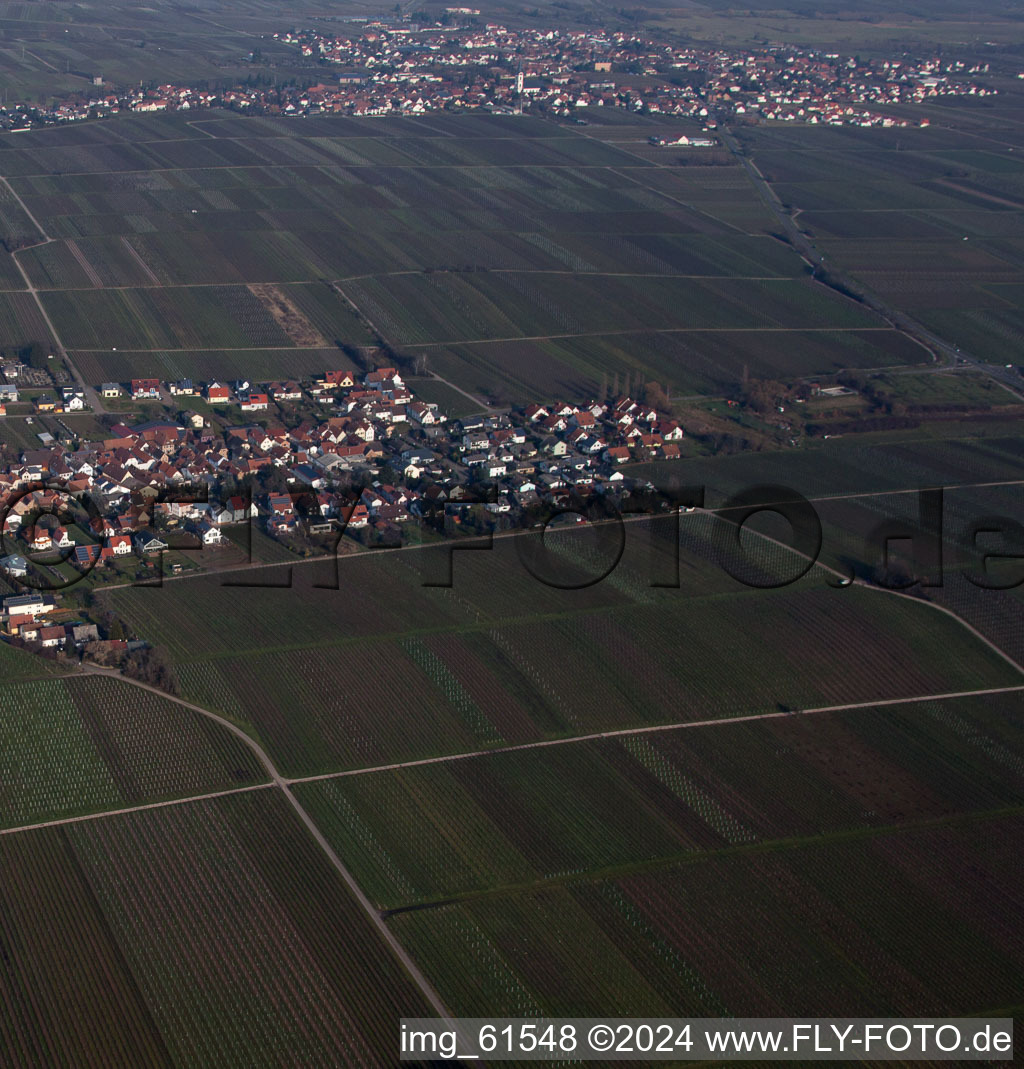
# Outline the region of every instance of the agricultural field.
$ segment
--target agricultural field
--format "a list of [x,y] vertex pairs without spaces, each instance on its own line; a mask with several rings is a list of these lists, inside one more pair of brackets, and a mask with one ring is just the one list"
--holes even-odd
[[0,974],[0,1056],[5,1064],[155,1065],[159,1066],[341,1064],[371,1068],[386,1064],[393,1053],[398,1017],[427,1015],[427,1006],[342,881],[279,792],[259,789],[214,799],[0,837],[0,914],[3,918],[4,968]]
[[717,853],[816,838],[842,839],[855,831],[883,831],[899,825],[941,821],[957,814],[1021,806],[1024,801],[1024,763],[1013,757],[1022,749],[1021,693],[981,698],[963,698],[658,732],[504,752],[401,769],[344,775],[297,785],[295,791],[378,906],[394,911],[427,902],[562,879],[573,873],[645,867]]
[[929,373],[919,374],[882,374],[872,379],[871,384],[875,393],[889,401],[909,406],[911,412],[933,408],[1004,408],[1008,411],[1020,405],[1021,401],[999,384],[984,375],[975,373]]
[[457,1013],[557,1014],[746,1015],[783,1013],[797,992],[808,1013],[828,1014],[850,1006],[859,1014],[982,1013],[1016,1006],[1024,942],[1006,933],[1002,896],[1015,894],[1014,855],[1022,830],[1020,691],[995,697],[950,699],[632,735],[325,778],[294,788],[447,1000]]
[[[115,679],[81,676],[18,681],[18,670],[25,671],[3,645],[5,686],[0,697],[0,750],[3,770],[0,776],[0,827],[18,826],[84,813],[233,788],[266,781],[266,772],[246,744],[217,723],[164,698]],[[37,666],[50,664],[28,654],[21,654]]]
[[1007,900],[1016,901],[1023,818],[1018,813],[945,822],[833,841],[825,837],[768,848],[761,844],[698,856],[692,861],[595,879],[573,873],[511,893],[487,894],[396,914],[389,923],[437,983],[443,997],[459,1014],[686,1016],[782,1016],[795,1004],[811,1015],[898,1016],[1019,1013],[1019,976],[1024,960],[1020,931],[1008,914]]
[[[950,618],[914,601],[864,589],[832,590],[827,573],[815,570],[799,583],[772,591],[745,586],[722,570],[727,550],[712,540],[722,522],[700,513],[683,521],[678,590],[653,585],[674,581],[674,566],[661,533],[654,540],[643,524],[629,526],[622,560],[604,580],[578,590],[549,585],[591,581],[608,568],[609,546],[572,532],[552,537],[550,554],[537,559],[528,545],[498,538],[490,553],[455,553],[452,588],[423,586],[444,576],[444,547],[362,554],[338,561],[339,589],[333,589],[329,562],[302,564],[245,578],[274,586],[227,586],[213,578],[183,581],[158,589],[120,589],[101,595],[131,630],[169,648],[184,697],[250,727],[289,776],[305,775],[631,727],[717,719],[786,707],[803,708],[1011,685],[1018,674]],[[749,581],[794,573],[790,553],[758,539],[749,547],[757,568]],[[835,651],[851,643],[873,671],[855,674]]]
[[[772,220],[738,163],[722,158],[715,167],[650,151],[643,132],[662,124],[638,117],[634,138],[614,138],[536,119],[495,116],[431,116],[402,120],[310,119],[127,116],[76,130],[39,130],[0,142],[0,171],[43,229],[41,234],[11,195],[0,201],[0,224],[16,239],[27,227],[39,243],[16,253],[76,366],[90,383],[140,376],[272,379],[347,364],[340,347],[371,347],[383,341],[463,388],[505,400],[594,393],[605,375],[637,374],[680,393],[715,393],[745,367],[769,377],[826,374],[839,368],[925,363],[930,357],[865,308],[811,280],[801,259],[773,234]],[[48,341],[47,328],[13,263],[0,274],[0,322],[12,339]]]
[[740,135],[749,155],[821,250],[875,293],[976,358],[997,364],[1015,361],[1024,337],[1024,163],[1020,157],[1024,144],[1019,128],[996,114],[988,115],[969,108],[924,108],[914,116],[932,120],[930,129],[886,130],[787,129],[775,126],[744,130]]
[[479,404],[475,404],[466,394],[434,378],[407,377],[405,381],[418,399],[428,403],[435,403],[451,420],[483,411]]

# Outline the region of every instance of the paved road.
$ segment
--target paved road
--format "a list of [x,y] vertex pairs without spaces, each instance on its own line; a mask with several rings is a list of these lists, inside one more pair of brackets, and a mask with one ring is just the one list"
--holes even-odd
[[827,268],[829,275],[836,283],[861,297],[865,304],[899,329],[939,355],[945,357],[951,367],[961,362],[989,376],[1024,401],[1024,380],[1016,370],[982,361],[939,336],[912,317],[888,304],[859,281],[851,278],[833,264],[797,224],[793,215],[784,206],[774,189],[751,158],[745,154],[732,132],[722,125],[719,130],[723,142],[747,172],[760,195],[779,223],[787,239],[813,269]]

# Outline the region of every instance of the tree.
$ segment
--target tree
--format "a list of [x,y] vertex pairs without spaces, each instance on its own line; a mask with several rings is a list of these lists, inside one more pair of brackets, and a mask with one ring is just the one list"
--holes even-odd
[[661,412],[669,412],[671,409],[671,402],[666,392],[658,382],[653,381],[646,384],[645,391],[645,403]]
[[178,694],[178,685],[170,658],[165,648],[160,646],[152,646],[132,652],[125,662],[123,669],[124,674],[139,681],[166,691],[171,694]]

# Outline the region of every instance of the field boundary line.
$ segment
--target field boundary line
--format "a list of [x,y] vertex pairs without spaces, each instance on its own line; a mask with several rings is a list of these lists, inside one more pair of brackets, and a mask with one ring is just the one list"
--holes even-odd
[[1024,692],[1024,683],[1003,687],[864,701],[786,711],[772,711],[721,718],[625,728],[555,739],[550,739],[455,754],[418,759],[332,773],[325,773],[287,779],[289,785],[308,783],[445,763],[495,755],[587,742],[663,732],[730,725],[772,719],[788,719],[794,717],[962,698],[991,696],[996,694]]
[[38,822],[31,824],[0,829],[0,836],[16,834],[48,828],[74,824],[122,815],[199,802],[237,794],[269,789],[276,787],[272,781],[262,783],[210,792],[203,794],[159,801],[115,809],[102,810],[90,813]]
[[452,1018],[439,995],[367,896],[290,788],[261,744],[241,727],[218,714],[144,682],[126,677],[114,670],[107,670],[92,666],[84,670],[89,674],[118,679],[124,683],[148,691],[213,720],[242,740],[259,759],[271,779],[271,783],[262,786],[279,788],[296,813],[300,821],[318,844],[329,862],[339,875],[380,936],[436,1015],[447,1021]]
[[[32,297],[57,349],[64,363],[86,396],[95,415],[105,414],[106,410],[97,391],[87,383],[70,356],[41,298],[40,293],[34,284],[27,270],[14,251],[10,256],[25,282],[25,288]],[[47,233],[16,192],[6,176],[0,175],[0,181],[9,191],[45,239],[34,247],[55,241]]]
[[[370,547],[359,551],[332,556],[328,553],[316,556],[265,562],[258,561],[209,570],[162,576],[163,583],[209,578],[220,575],[273,568],[320,564],[334,560],[363,560],[380,551]],[[947,491],[1004,487],[1024,486],[1024,479],[1001,480],[870,491],[851,491],[833,495],[822,495],[805,498],[810,503],[826,503],[865,498],[919,494],[922,490],[941,489]],[[448,544],[444,542],[411,542],[399,547],[386,549],[386,553],[433,548]],[[635,524],[662,518],[668,514],[626,514],[622,518],[623,524]],[[110,584],[95,588],[95,594],[102,595],[115,590],[145,585],[134,581]],[[521,528],[508,531],[493,532],[492,540],[505,540],[526,533],[528,529]],[[846,577],[817,560],[816,565],[841,578]],[[778,501],[764,503],[765,507],[791,503],[794,499],[783,499]],[[717,515],[724,507],[704,508],[698,511]],[[591,521],[596,524],[617,522],[613,521]],[[795,552],[791,547],[779,542],[780,546]],[[291,646],[278,646],[273,649],[287,649]],[[625,471],[634,465],[626,465]],[[448,384],[446,379],[437,380]],[[323,644],[328,647],[336,643]]]
[[[20,195],[14,188],[6,176],[0,176],[0,181],[6,188],[39,232],[43,240],[33,247],[38,247],[38,244],[44,244],[52,242],[56,240],[49,235],[33,213],[28,207]],[[22,250],[13,250],[16,252]]]
[[939,828],[967,826],[1024,816],[1024,805],[1011,805],[983,810],[976,810],[908,821],[896,824],[840,828],[829,832],[761,839],[714,848],[685,850],[677,853],[590,868],[582,871],[539,876],[533,880],[454,892],[445,896],[383,910],[386,919],[407,913],[419,912],[491,898],[504,898],[580,882],[592,883],[657,872],[666,869],[703,864],[727,858],[857,842]]
[[[838,578],[843,584],[898,597],[911,603],[929,607],[948,616],[962,626],[974,637],[1014,669],[1019,676],[1024,677],[1024,667],[990,638],[956,612],[940,603],[899,590],[871,583],[863,579],[842,572],[818,560],[813,560],[800,551],[784,542],[754,528],[743,529],[811,563],[811,567],[819,568]],[[716,519],[729,523],[733,522],[721,510],[712,512]]]

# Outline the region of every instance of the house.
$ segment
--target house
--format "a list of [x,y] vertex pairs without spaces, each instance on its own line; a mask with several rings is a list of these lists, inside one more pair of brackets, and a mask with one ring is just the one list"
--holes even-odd
[[76,545],[73,558],[74,563],[83,566],[88,566],[93,564],[101,558],[102,551],[99,545],[91,543],[83,545]]
[[130,388],[131,396],[133,400],[160,400],[160,383],[158,379],[153,378],[131,379]]
[[230,400],[230,391],[227,387],[216,382],[213,382],[206,387],[206,399],[209,404],[227,404]]
[[241,496],[231,496],[226,503],[226,508],[231,514],[231,522],[241,522],[249,518],[256,517],[258,514],[257,506],[251,501]]
[[204,546],[209,546],[222,545],[224,538],[218,527],[213,524],[210,520],[204,519],[197,527],[197,532]]
[[145,530],[136,535],[135,540],[135,546],[140,554],[146,555],[163,551],[169,548],[168,544],[157,536],[156,533],[150,530]]
[[392,367],[382,367],[368,373],[364,378],[364,385],[371,388],[381,388],[386,384],[393,383],[398,386],[403,385],[403,381],[397,370]]
[[172,396],[194,396],[197,392],[191,379],[186,378],[178,381],[169,383],[169,391]]
[[113,382],[106,382],[101,385],[100,391],[103,398],[111,399],[122,397],[122,390],[120,384]]
[[55,399],[48,395],[44,394],[35,399],[34,407],[36,412],[41,413],[53,412],[56,407],[56,403]]
[[273,516],[280,517],[289,517],[294,515],[294,508],[292,500],[290,496],[286,494],[268,494],[268,506]]
[[13,403],[19,401],[19,395],[17,386],[8,384],[0,384],[0,402],[7,403]]
[[283,383],[279,382],[272,383],[268,388],[268,395],[276,402],[301,400],[302,394],[299,384],[293,381]]
[[584,410],[575,413],[569,420],[570,427],[590,432],[594,430],[596,423],[593,413],[588,410]]
[[296,515],[274,514],[267,519],[267,532],[273,535],[288,534],[296,531],[298,525]]
[[674,442],[681,441],[684,437],[684,432],[682,428],[679,424],[672,421],[660,421],[655,424],[655,432],[661,435],[663,441]]
[[38,639],[44,648],[62,647],[66,641],[66,637],[65,628],[60,625],[39,628]]
[[3,601],[3,614],[7,616],[29,616],[34,617],[51,611],[55,608],[54,598],[36,593],[32,594],[7,597]]
[[436,425],[443,417],[439,417],[435,405],[430,405],[417,401],[405,406],[405,412],[409,422],[422,426]]
[[16,554],[12,554],[0,559],[0,566],[7,575],[14,578],[21,578],[27,576],[27,561],[21,556]]
[[347,513],[347,517],[343,515],[347,526],[356,529],[364,528],[369,525],[370,518],[370,514],[366,505],[360,502],[357,502],[350,506]]
[[130,534],[112,534],[108,540],[107,545],[111,552],[115,556],[124,556],[132,553],[132,543]]
[[355,384],[355,380],[350,371],[338,370],[325,372],[321,379],[317,380],[320,385],[329,388],[352,388]]
[[51,534],[47,529],[40,526],[35,526],[25,533],[31,549],[36,552],[43,552],[51,549],[53,545],[53,540]]
[[89,624],[81,623],[72,625],[70,629],[71,633],[71,638],[75,646],[79,648],[90,642],[99,641],[99,634],[96,624]]
[[248,391],[239,394],[239,401],[241,410],[246,412],[267,410],[269,402],[267,393]]

